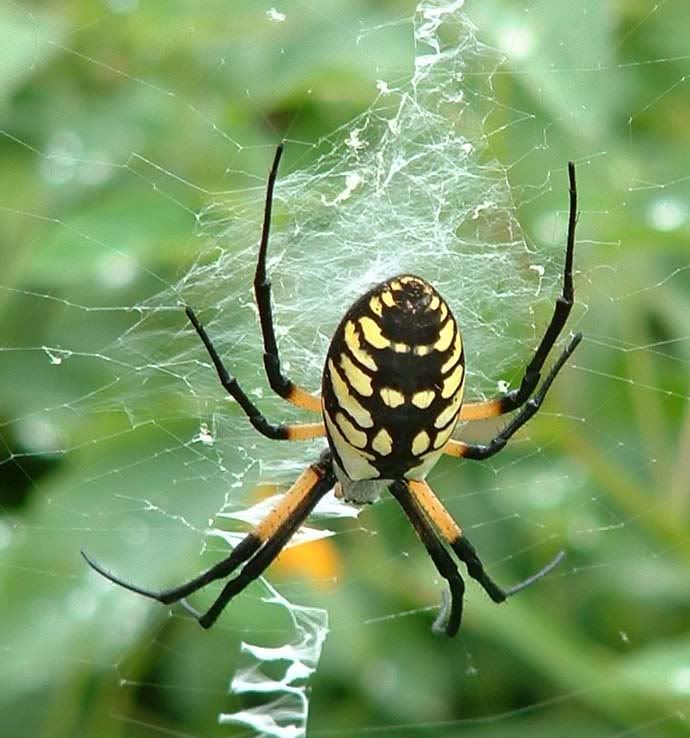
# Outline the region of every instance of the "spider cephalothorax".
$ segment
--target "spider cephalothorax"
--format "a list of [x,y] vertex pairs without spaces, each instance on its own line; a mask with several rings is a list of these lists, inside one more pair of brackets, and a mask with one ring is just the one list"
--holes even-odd
[[[333,335],[324,366],[321,398],[298,387],[282,373],[273,324],[269,281],[265,271],[274,184],[283,148],[279,146],[269,175],[263,225],[254,285],[264,344],[264,365],[270,386],[276,393],[298,407],[321,414],[324,422],[287,425],[270,423],[228,372],[203,326],[189,306],[185,311],[211,359],[224,389],[237,401],[256,430],[274,440],[299,440],[326,436],[329,446],[299,477],[281,501],[226,558],[183,585],[159,592],[146,589],[124,582],[81,552],[95,570],[126,589],[167,604],[180,601],[211,582],[228,577],[243,563],[241,571],[229,581],[204,615],[185,605],[205,629],[211,626],[231,599],[265,571],[319,501],[335,485],[336,493],[358,503],[374,501],[387,488],[405,511],[440,574],[448,581],[451,597],[434,625],[455,636],[460,626],[465,585],[450,551],[466,565],[469,575],[477,580],[494,602],[500,602],[544,576],[561,560],[562,552],[535,575],[509,589],[502,589],[488,576],[473,546],[426,482],[425,477],[442,454],[480,460],[498,453],[512,436],[538,411],[554,379],[582,338],[579,334],[573,336],[538,389],[542,368],[569,315],[574,299],[572,273],[577,207],[574,164],[568,164],[570,205],[563,288],[543,337],[523,375],[519,388],[493,399],[463,404],[465,381],[464,350],[460,331],[447,303],[425,279],[411,274],[400,275],[375,286],[352,305]],[[458,420],[473,421],[497,416],[517,410],[511,421],[487,444],[464,443],[451,437]]]

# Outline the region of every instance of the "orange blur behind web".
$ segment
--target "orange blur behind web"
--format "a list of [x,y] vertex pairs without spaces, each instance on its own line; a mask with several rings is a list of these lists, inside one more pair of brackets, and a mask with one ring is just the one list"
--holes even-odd
[[292,547],[283,551],[279,556],[272,568],[273,572],[280,577],[297,577],[309,579],[311,585],[322,589],[329,589],[334,587],[339,579],[342,569],[342,562],[337,549],[330,539],[321,539]]
[[[270,568],[269,575],[274,575],[282,579],[293,578],[303,578],[308,580],[312,586],[322,589],[329,589],[334,587],[339,579],[343,568],[342,560],[336,546],[328,539],[320,539],[291,547],[283,550]],[[254,489],[252,497],[258,500],[268,497],[279,491],[277,485],[261,484]],[[309,519],[305,524],[309,525]]]

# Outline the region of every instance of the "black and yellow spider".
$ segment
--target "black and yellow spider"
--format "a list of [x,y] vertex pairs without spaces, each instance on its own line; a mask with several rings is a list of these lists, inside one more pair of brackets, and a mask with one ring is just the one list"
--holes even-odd
[[[424,479],[442,454],[478,460],[493,456],[538,411],[552,382],[580,341],[581,334],[574,335],[537,391],[543,365],[570,313],[574,297],[572,274],[577,207],[574,164],[569,162],[569,218],[562,295],[557,299],[551,322],[526,369],[519,387],[490,401],[464,403],[465,359],[461,333],[447,304],[428,281],[407,273],[378,284],[354,303],[338,326],[329,347],[323,372],[321,398],[298,387],[282,373],[272,318],[270,283],[265,272],[274,186],[283,147],[277,149],[268,180],[263,225],[254,285],[264,344],[264,365],[269,384],[277,394],[300,408],[322,414],[323,423],[276,425],[268,421],[229,374],[205,330],[190,307],[185,311],[206,349],[224,389],[237,401],[254,427],[265,436],[279,440],[300,440],[326,436],[329,445],[317,461],[305,470],[274,509],[234,549],[228,557],[185,584],[159,592],[144,589],[121,580],[82,552],[91,567],[117,585],[166,604],[182,601],[205,629],[214,623],[230,600],[265,571],[325,494],[334,487],[337,495],[355,503],[372,502],[387,487],[403,508],[442,577],[448,581],[451,598],[442,609],[434,627],[454,636],[460,627],[465,586],[449,548],[497,604],[544,576],[558,563],[562,554],[530,578],[508,589],[502,589],[488,576],[474,548]],[[457,423],[494,417],[520,409],[510,422],[487,444],[472,444],[451,439]],[[246,561],[238,575],[228,581],[208,611],[201,615],[187,606],[183,599],[212,582],[227,577]]]

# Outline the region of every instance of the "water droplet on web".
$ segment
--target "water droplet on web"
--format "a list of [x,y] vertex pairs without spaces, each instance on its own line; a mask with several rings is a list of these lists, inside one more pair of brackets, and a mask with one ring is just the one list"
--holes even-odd
[[207,446],[213,446],[216,440],[206,424],[203,423],[200,425],[199,432],[193,437],[192,442],[195,443],[201,443]]
[[45,352],[50,360],[50,363],[55,366],[60,366],[63,362],[63,360],[71,356],[71,352],[46,346],[42,346],[43,351]]
[[271,22],[281,23],[286,20],[286,14],[278,10],[274,6],[265,12],[267,17]]

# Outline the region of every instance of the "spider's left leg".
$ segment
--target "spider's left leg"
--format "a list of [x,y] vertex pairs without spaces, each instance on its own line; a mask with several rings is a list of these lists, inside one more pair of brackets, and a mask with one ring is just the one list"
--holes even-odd
[[[82,550],[82,555],[90,566],[100,574],[115,584],[135,593],[165,604],[171,604],[177,602],[199,590],[212,582],[230,575],[242,563],[259,556],[288,521],[293,521],[292,533],[296,529],[318,501],[333,485],[334,479],[330,457],[323,457],[318,463],[310,466],[296,481],[280,502],[233,550],[229,556],[186,583],[170,589],[159,591],[149,590],[130,583],[119,578],[96,562]],[[201,624],[208,628],[220,613],[221,607],[210,622]],[[248,568],[248,563],[241,572]]]
[[222,386],[239,404],[256,430],[267,437],[276,440],[302,440],[325,436],[325,427],[323,423],[294,424],[274,424],[269,422],[241,388],[236,379],[229,374],[205,329],[194,312],[190,307],[186,307],[185,312],[204,345],[215,368]]
[[448,581],[451,596],[450,609],[444,604],[433,626],[434,632],[440,632],[443,628],[449,637],[456,636],[461,623],[465,585],[455,563],[439,539],[410,491],[407,483],[403,481],[395,481],[388,487],[403,509],[425,547],[440,575]]
[[271,299],[271,284],[266,273],[266,260],[270,229],[273,194],[278,169],[284,146],[280,144],[277,148],[272,166],[269,174],[266,193],[262,231],[259,252],[254,280],[254,291],[260,319],[264,348],[263,362],[270,387],[280,396],[297,406],[317,413],[321,412],[321,398],[297,386],[282,373],[273,322]]
[[533,417],[540,408],[550,387],[560,370],[582,339],[582,334],[576,334],[561,355],[538,390],[507,425],[490,441],[486,444],[469,444],[461,441],[451,440],[443,447],[443,453],[453,456],[478,460],[489,458],[503,449],[509,440],[527,421]]
[[550,572],[564,558],[564,551],[559,552],[555,558],[543,568],[525,580],[507,589],[500,588],[487,574],[475,549],[464,535],[461,529],[425,481],[409,481],[409,489],[417,504],[424,512],[432,522],[444,540],[465,564],[470,576],[478,582],[494,602],[501,603],[508,597],[536,582]]
[[245,565],[237,576],[230,580],[223,588],[220,594],[208,610],[197,618],[201,626],[206,629],[212,626],[232,598],[243,590],[253,581],[258,578],[275,559],[312,511],[321,498],[334,486],[336,480],[329,452],[325,452],[318,464],[313,465],[304,473],[313,475],[309,484],[298,489],[294,486],[279,504],[257,527],[253,532],[265,542],[256,554]]
[[493,417],[513,411],[523,405],[531,395],[539,382],[541,371],[549,353],[565,324],[574,302],[574,293],[572,273],[577,219],[577,194],[574,162],[568,162],[569,186],[569,216],[562,293],[557,300],[551,320],[537,349],[525,370],[520,385],[517,389],[491,400],[465,403],[461,409],[460,420],[471,421]]

